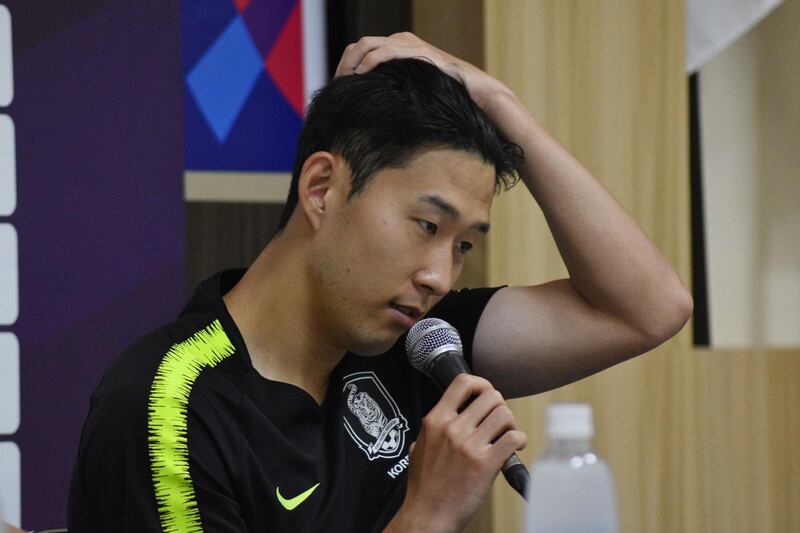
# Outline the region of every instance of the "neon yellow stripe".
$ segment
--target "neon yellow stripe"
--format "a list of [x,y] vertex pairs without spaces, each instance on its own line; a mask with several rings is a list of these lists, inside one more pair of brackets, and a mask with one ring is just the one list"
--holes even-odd
[[203,532],[194,490],[190,477],[187,441],[187,407],[192,386],[203,368],[215,366],[233,353],[234,349],[218,319],[188,339],[171,347],[157,369],[150,392],[148,410],[149,450],[152,478],[162,527],[165,532]]

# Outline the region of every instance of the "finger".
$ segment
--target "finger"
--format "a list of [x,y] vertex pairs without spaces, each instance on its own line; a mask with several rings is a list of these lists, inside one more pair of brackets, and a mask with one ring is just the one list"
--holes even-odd
[[492,389],[485,391],[471,402],[459,415],[459,424],[463,424],[465,428],[472,429],[478,427],[487,416],[500,406],[506,405],[500,392],[492,388]]
[[476,397],[486,391],[493,390],[492,385],[486,380],[477,376],[466,374],[459,374],[448,387],[437,404],[431,411],[436,416],[444,415],[448,418],[457,416],[461,406],[471,398]]
[[478,443],[485,444],[490,444],[495,442],[507,432],[516,429],[516,423],[513,414],[507,405],[503,404],[493,409],[479,425],[473,435],[473,437]]
[[411,443],[409,447],[409,455],[413,455],[414,450],[416,443],[416,441],[415,441]]
[[353,49],[356,45],[356,43],[351,43],[345,48],[341,58],[334,75],[334,78],[344,75],[348,74],[352,74],[352,70],[348,72],[345,72],[346,68],[344,65],[346,60],[348,61]]
[[415,48],[399,45],[384,45],[372,50],[365,55],[355,69],[355,74],[360,74],[368,72],[377,66],[390,60],[404,58],[412,58],[425,59],[434,64],[436,63],[430,58],[426,58],[422,56],[424,52]]
[[495,443],[490,446],[490,452],[499,469],[503,462],[515,452],[524,449],[527,443],[527,435],[523,432],[519,430],[511,430],[504,433]]
[[388,38],[384,37],[363,37],[356,42],[346,47],[335,73],[335,77],[346,75],[353,74],[356,68],[364,57],[367,54],[376,48],[385,44]]

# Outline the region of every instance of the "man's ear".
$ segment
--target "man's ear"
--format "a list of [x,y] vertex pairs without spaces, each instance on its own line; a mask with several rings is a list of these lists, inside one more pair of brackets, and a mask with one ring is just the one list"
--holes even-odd
[[298,183],[298,201],[310,225],[315,231],[319,229],[322,219],[331,209],[335,205],[341,184],[341,163],[337,157],[328,152],[321,151],[314,153],[307,158],[302,168]]

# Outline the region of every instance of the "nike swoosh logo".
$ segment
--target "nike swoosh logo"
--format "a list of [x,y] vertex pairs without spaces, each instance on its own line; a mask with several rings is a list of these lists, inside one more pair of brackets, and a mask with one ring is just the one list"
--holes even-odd
[[321,483],[317,483],[317,484],[298,495],[292,498],[286,499],[280,493],[280,488],[276,487],[276,495],[279,502],[285,509],[290,511],[294,509],[304,502],[315,490]]

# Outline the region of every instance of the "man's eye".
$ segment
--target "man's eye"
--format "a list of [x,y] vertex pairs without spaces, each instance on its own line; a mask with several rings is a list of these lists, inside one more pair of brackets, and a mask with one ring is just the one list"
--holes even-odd
[[474,246],[469,242],[465,241],[461,241],[463,242],[459,243],[458,248],[461,253],[466,253],[471,250]]
[[439,227],[435,224],[426,220],[419,220],[418,222],[423,229],[429,233],[435,235]]

